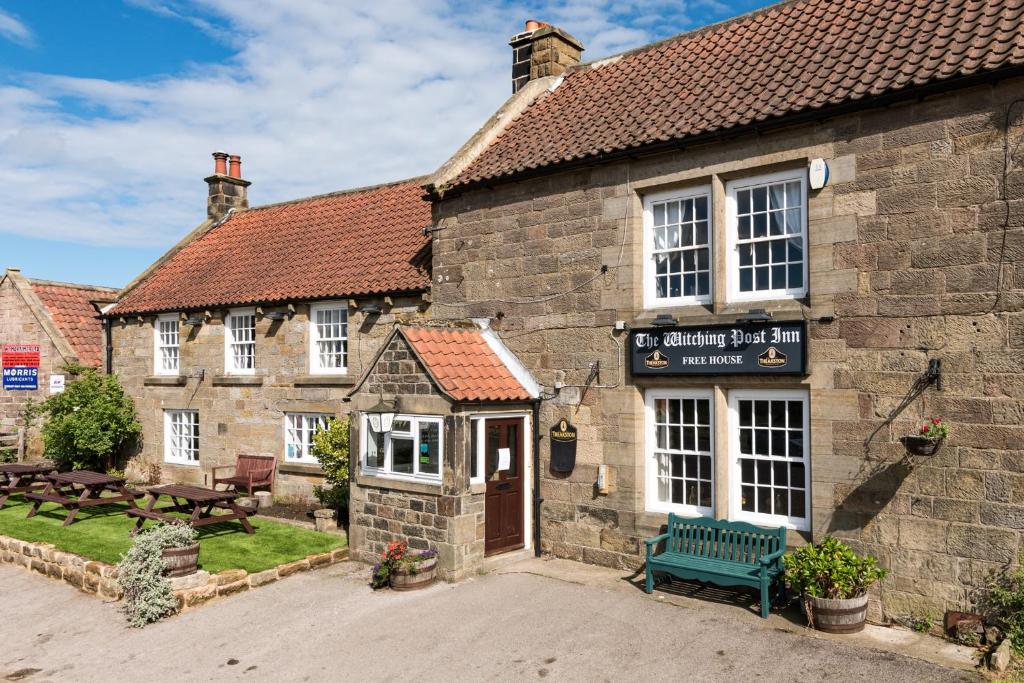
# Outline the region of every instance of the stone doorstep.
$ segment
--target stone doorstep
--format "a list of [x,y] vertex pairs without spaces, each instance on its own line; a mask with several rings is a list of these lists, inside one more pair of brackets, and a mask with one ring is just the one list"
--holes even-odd
[[[18,565],[54,579],[61,580],[86,593],[114,601],[122,600],[123,594],[117,581],[117,567],[57,550],[52,544],[27,542],[0,535],[0,562]],[[173,592],[179,603],[179,612],[207,603],[213,598],[242,592],[277,581],[295,573],[321,568],[347,561],[350,550],[346,547],[324,553],[311,555],[299,560],[253,574],[240,569],[228,570],[215,574],[200,570],[188,576],[169,579]]]

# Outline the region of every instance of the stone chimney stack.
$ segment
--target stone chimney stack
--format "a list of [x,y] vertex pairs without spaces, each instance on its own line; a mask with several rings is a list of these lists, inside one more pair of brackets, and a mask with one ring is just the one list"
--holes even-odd
[[229,155],[221,150],[213,153],[215,163],[214,174],[204,179],[209,186],[208,207],[208,217],[216,221],[222,219],[231,208],[241,209],[248,208],[247,188],[251,183],[241,178],[241,160],[239,155]]
[[570,67],[581,63],[581,54],[584,48],[581,42],[568,33],[557,27],[532,19],[527,21],[523,32],[512,37],[509,43],[513,51],[512,85],[513,93],[517,92],[530,81],[539,78],[561,74]]

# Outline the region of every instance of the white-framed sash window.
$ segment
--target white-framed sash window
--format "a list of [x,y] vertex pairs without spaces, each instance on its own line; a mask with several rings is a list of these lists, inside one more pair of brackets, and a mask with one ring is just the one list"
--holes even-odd
[[728,301],[746,301],[803,297],[807,292],[808,264],[807,235],[807,198],[806,169],[729,181],[726,185],[726,216]]
[[180,349],[179,320],[177,314],[165,314],[158,317],[154,323],[154,374],[159,375],[178,375],[180,370]]
[[164,459],[167,463],[183,465],[199,465],[199,412],[194,410],[164,410]]
[[316,464],[318,460],[312,453],[313,437],[315,433],[327,428],[329,420],[335,416],[327,414],[292,413],[285,413],[285,462],[292,462]]
[[646,425],[645,456],[646,510],[654,512],[673,512],[686,515],[713,516],[714,498],[714,416],[713,393],[710,389],[653,389],[646,392]]
[[311,305],[309,325],[309,346],[310,374],[345,374],[347,370],[348,344],[348,315],[347,304],[343,302],[326,302]]
[[412,415],[399,415],[394,418],[391,431],[384,433],[374,431],[368,416],[363,414],[361,420],[361,436],[362,470],[363,474],[440,483],[442,470],[443,438],[443,418],[434,416]]
[[256,320],[255,309],[236,309],[229,312],[226,317],[224,327],[225,349],[225,373],[230,374],[255,374],[255,357],[256,343],[255,324]]
[[677,305],[710,303],[712,296],[712,203],[710,187],[703,186],[682,190],[650,194],[644,198],[644,297],[646,308]]
[[730,519],[807,531],[810,527],[810,449],[808,392],[803,390],[733,390],[729,391],[730,485]]

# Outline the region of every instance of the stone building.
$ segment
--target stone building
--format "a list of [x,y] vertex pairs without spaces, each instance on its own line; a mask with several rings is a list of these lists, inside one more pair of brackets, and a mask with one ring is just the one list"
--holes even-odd
[[273,455],[278,459],[275,496],[299,500],[310,499],[313,486],[322,482],[322,471],[310,451],[311,435],[330,418],[346,414],[346,395],[395,322],[421,319],[430,275],[429,240],[424,229],[430,222],[430,204],[422,199],[421,179],[318,196],[249,209],[246,180],[241,179],[240,159],[218,152],[209,184],[208,219],[120,293],[116,306],[108,312],[112,343],[112,369],[134,401],[143,430],[141,445],[126,465],[129,473],[151,480],[210,485],[212,466],[232,465],[240,452]]
[[104,362],[104,334],[100,316],[101,308],[114,302],[117,290],[109,288],[25,278],[17,268],[8,268],[0,279],[0,348],[8,347],[12,355],[17,352],[14,347],[24,347],[30,358],[24,370],[32,370],[28,365],[35,365],[34,381],[25,382],[5,381],[0,389],[0,435],[17,435],[24,446],[22,454],[32,457],[41,455],[42,446],[36,433],[23,434],[25,400],[43,401],[51,394],[50,379],[53,375],[66,376],[65,366],[72,364],[101,368]]
[[[395,336],[352,395],[367,433],[398,427],[399,438],[360,437],[351,513],[353,549],[367,557],[390,538],[438,548],[448,577],[469,574],[484,555],[510,548],[488,543],[490,508],[477,497],[498,492],[518,456],[506,443],[510,419],[530,446],[531,475],[523,482],[522,517],[523,547],[585,562],[624,568],[641,565],[642,539],[658,533],[668,511],[787,526],[791,545],[838,535],[893,570],[873,601],[874,619],[965,607],[989,571],[1017,561],[1024,527],[1024,374],[1024,172],[1020,141],[1024,132],[1024,7],[1000,0],[961,3],[794,0],[595,63],[561,67],[578,42],[563,32],[534,27],[546,40],[566,35],[566,49],[527,51],[531,60],[559,59],[559,67],[533,63],[509,102],[429,180],[434,224],[430,330],[446,326],[500,338],[504,368],[523,367],[537,384],[536,417],[522,403],[498,418],[501,401],[454,401],[414,340],[423,323]],[[932,416],[947,420],[953,433],[932,456],[913,454],[902,441]],[[435,473],[433,453],[413,425],[441,421],[444,457]],[[429,354],[459,367],[466,355],[456,341],[438,338]],[[575,462],[551,463],[552,440],[576,432]],[[407,461],[425,456],[430,475],[417,477]],[[532,33],[513,38],[517,56]]]

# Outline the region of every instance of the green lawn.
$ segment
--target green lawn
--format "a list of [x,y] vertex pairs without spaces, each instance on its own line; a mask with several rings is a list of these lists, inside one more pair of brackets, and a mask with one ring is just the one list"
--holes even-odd
[[[0,534],[26,541],[51,543],[60,550],[115,565],[133,542],[129,533],[136,520],[124,514],[125,503],[83,509],[69,527],[61,527],[67,511],[52,504],[44,504],[36,517],[25,519],[31,505],[20,496],[12,496],[0,511]],[[249,518],[256,534],[247,535],[237,521],[203,527],[198,530],[200,543],[200,568],[213,573],[229,569],[243,569],[251,573],[258,572],[314,554],[327,552],[343,545],[341,538],[266,519],[257,515]],[[145,529],[153,526],[155,522],[147,522]]]

